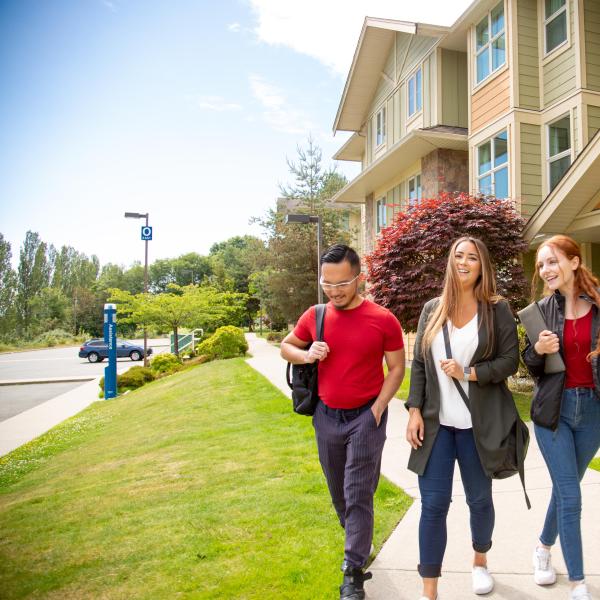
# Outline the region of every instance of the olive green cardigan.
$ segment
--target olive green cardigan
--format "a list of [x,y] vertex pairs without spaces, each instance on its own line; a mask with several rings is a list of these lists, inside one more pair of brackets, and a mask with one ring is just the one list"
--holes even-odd
[[[519,349],[516,323],[507,301],[502,300],[492,306],[495,331],[495,342],[492,354],[489,358],[483,359],[487,343],[488,333],[481,321],[481,304],[478,310],[478,344],[470,366],[475,368],[478,380],[469,382],[468,392],[475,442],[482,465],[489,477],[502,462],[505,456],[506,439],[517,417],[517,412],[512,395],[506,384],[506,378],[515,373],[519,363]],[[429,316],[438,304],[440,298],[435,298],[424,305],[418,325],[412,365],[409,398],[406,404],[407,408],[415,407],[420,409],[424,420],[424,438],[422,447],[411,451],[408,468],[421,476],[424,472],[439,428],[440,394],[437,376],[431,350],[423,357],[421,349],[423,335]]]

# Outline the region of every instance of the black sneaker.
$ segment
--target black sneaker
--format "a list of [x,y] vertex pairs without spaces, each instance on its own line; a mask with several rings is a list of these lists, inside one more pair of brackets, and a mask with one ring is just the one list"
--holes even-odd
[[372,579],[372,574],[369,572],[364,572],[361,568],[350,566],[344,561],[341,569],[344,574],[342,585],[340,587],[340,600],[365,600],[364,581]]

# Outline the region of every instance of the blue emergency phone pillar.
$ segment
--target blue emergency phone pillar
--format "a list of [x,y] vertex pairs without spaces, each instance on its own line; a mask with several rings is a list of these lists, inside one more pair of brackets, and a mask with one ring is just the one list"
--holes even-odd
[[104,305],[104,341],[108,348],[108,366],[104,368],[105,373],[104,386],[104,396],[106,400],[117,397],[117,375],[116,371],[117,359],[117,335],[116,312],[116,305],[108,303]]

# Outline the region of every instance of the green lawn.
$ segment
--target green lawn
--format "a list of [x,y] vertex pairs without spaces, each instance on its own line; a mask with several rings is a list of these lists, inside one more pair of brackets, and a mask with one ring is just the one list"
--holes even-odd
[[[343,541],[318,462],[310,420],[292,413],[287,399],[240,359],[208,363],[150,384],[115,401],[99,402],[40,438],[0,460],[0,596],[4,599],[29,598],[76,599],[188,598],[233,599],[312,599],[336,597]],[[412,502],[404,493],[382,478],[376,497],[376,547],[380,547]]]

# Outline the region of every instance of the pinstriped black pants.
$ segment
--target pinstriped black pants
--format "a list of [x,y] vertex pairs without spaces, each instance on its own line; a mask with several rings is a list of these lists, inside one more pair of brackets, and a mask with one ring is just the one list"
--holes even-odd
[[339,411],[330,409],[320,402],[314,414],[313,419],[320,463],[326,478],[332,501],[341,525],[345,531],[345,550],[344,557],[348,564],[355,567],[363,567],[368,559],[372,542],[374,518],[373,505],[373,497],[379,480],[382,452],[386,437],[387,409],[383,415],[378,428],[369,404],[361,411]]

